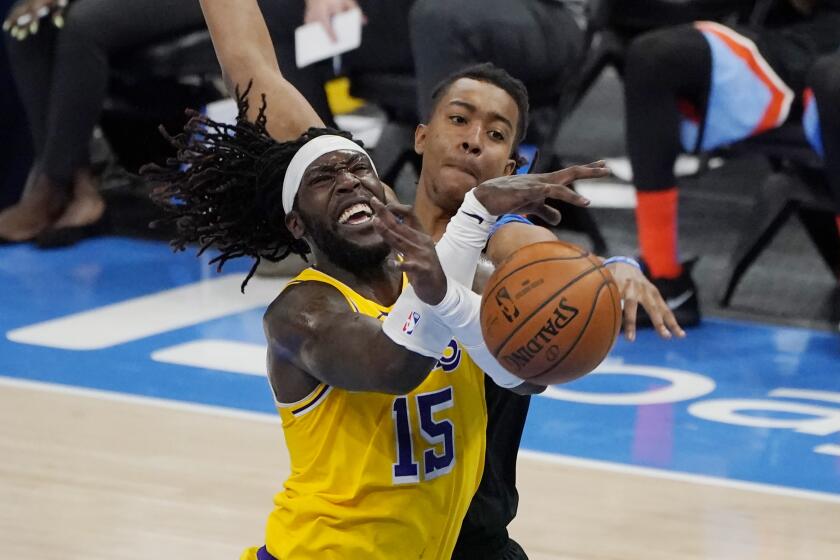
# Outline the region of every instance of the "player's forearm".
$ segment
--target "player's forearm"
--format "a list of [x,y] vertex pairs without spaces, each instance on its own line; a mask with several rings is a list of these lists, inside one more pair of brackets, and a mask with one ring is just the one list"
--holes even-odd
[[531,224],[513,222],[501,226],[493,235],[488,242],[486,254],[495,266],[499,264],[519,249],[527,245],[545,241],[557,241],[556,236],[548,229]]
[[255,0],[200,0],[201,6],[213,43],[216,54],[225,76],[231,83],[243,86],[261,72],[271,70],[280,73],[270,36],[261,12]]
[[358,391],[370,391],[394,394],[405,394],[419,385],[436,365],[437,359],[421,355],[395,343],[382,332],[380,321],[361,315],[357,315],[349,320],[319,328],[317,336],[304,345],[300,354],[303,368],[323,382],[349,390]]
[[472,286],[480,257],[493,227],[499,217],[490,213],[475,194],[478,189],[473,189],[466,194],[460,207],[448,224],[445,232],[436,245],[436,252],[447,277],[466,286]]

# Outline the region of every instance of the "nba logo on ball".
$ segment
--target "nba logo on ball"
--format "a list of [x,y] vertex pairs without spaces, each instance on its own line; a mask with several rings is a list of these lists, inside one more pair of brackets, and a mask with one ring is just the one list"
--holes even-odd
[[402,329],[407,335],[411,335],[419,322],[420,318],[419,313],[415,312],[411,312],[408,317]]
[[548,241],[522,247],[497,266],[487,285],[481,305],[481,329],[485,343],[498,362],[516,376],[533,383],[545,385],[571,381],[593,370],[605,357],[614,343],[621,325],[621,300],[617,285],[601,260],[580,247],[558,241]]
[[513,322],[520,314],[519,310],[514,303],[507,289],[504,287],[497,291],[495,298],[497,304],[501,309],[508,322]]

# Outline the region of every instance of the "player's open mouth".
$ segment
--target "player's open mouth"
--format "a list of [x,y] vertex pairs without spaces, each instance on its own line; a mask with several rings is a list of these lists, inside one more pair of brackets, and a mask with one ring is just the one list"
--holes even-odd
[[342,225],[358,225],[367,223],[371,221],[373,216],[373,211],[370,205],[365,202],[358,202],[345,209],[342,213],[337,222]]

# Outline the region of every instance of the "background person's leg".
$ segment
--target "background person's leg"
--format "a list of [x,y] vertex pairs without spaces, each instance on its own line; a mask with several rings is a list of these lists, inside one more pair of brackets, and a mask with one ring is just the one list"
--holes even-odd
[[3,195],[7,203],[14,203],[0,213],[0,243],[28,240],[48,226],[61,210],[64,200],[56,200],[54,194],[36,181],[47,136],[46,117],[51,91],[51,77],[53,65],[53,54],[58,31],[51,24],[42,26],[38,34],[28,36],[26,40],[20,41],[3,32],[4,44],[8,53],[9,83],[14,82],[14,87],[9,88],[8,95],[15,98],[14,105],[4,105],[4,110],[22,106],[22,113],[14,115],[9,121],[22,123],[25,119],[29,134],[17,135],[13,140],[18,149],[34,155],[31,168],[25,171],[24,187],[16,180],[15,185],[8,188],[16,193],[8,192],[5,186]]
[[[24,108],[18,96],[12,78],[10,63],[7,53],[6,41],[1,41],[0,46],[0,121],[3,125],[0,129],[0,145],[5,147],[0,156],[0,210],[16,202],[20,195],[33,159],[33,149]],[[3,0],[0,3],[0,14],[5,15],[13,3],[9,1]]]
[[46,142],[46,129],[47,111],[51,88],[51,79],[53,64],[53,55],[58,31],[50,24],[43,24],[37,34],[28,36],[23,42],[14,38],[8,33],[3,33],[4,44],[8,57],[8,80],[14,82],[20,102],[23,106],[33,142],[36,155],[41,156]]
[[410,41],[409,14],[415,0],[390,0],[386,2],[379,0],[359,0],[359,4],[368,19],[362,30],[362,42],[360,48],[343,55],[343,62],[349,73],[369,71],[403,73],[412,73],[414,69]]
[[[25,41],[46,41],[53,35],[54,41],[39,48],[36,42],[28,44],[26,52],[21,46],[13,68],[24,102],[30,104],[28,112],[39,157],[38,173],[30,183],[20,203],[0,215],[0,238],[15,241],[33,239],[51,225],[58,228],[84,226],[97,221],[104,213],[104,204],[97,191],[97,184],[90,171],[89,146],[92,130],[100,115],[109,80],[109,60],[112,55],[203,26],[203,20],[197,0],[137,0],[127,3],[115,3],[108,0],[76,0],[68,8],[63,29],[57,30],[46,24],[36,36]],[[32,77],[28,61],[39,61],[37,74]],[[49,62],[44,59],[45,51],[49,54]]]
[[179,33],[202,28],[204,24],[198,0],[133,0],[129,2],[113,2],[109,0],[77,0],[68,7],[65,26],[58,34],[51,85],[51,93],[47,117],[48,136],[45,144],[43,168],[49,178],[60,183],[68,183],[72,181],[77,170],[89,164],[89,141],[91,133],[99,117],[108,86],[110,57],[119,52],[175,36]]
[[447,0],[418,0],[411,12],[411,39],[418,84],[418,106],[422,119],[427,118],[431,105],[431,94],[438,83],[450,74],[472,64],[491,61],[527,84],[561,79],[581,55],[583,34],[570,13],[561,3],[530,0],[511,2],[504,0],[487,0],[479,2],[451,2]]
[[822,143],[827,178],[834,202],[834,209],[838,230],[840,234],[840,53],[823,57],[818,60],[809,71],[807,79],[808,85],[813,91],[819,115],[820,135]]
[[673,167],[680,150],[680,112],[678,108],[678,98],[691,99],[699,111],[704,113],[711,72],[711,55],[708,45],[700,32],[688,25],[647,33],[633,42],[628,51],[625,76],[625,95],[627,147],[633,171],[634,182],[637,189],[637,226],[641,254],[653,278],[674,279],[681,275],[682,269],[678,254],[678,195]]

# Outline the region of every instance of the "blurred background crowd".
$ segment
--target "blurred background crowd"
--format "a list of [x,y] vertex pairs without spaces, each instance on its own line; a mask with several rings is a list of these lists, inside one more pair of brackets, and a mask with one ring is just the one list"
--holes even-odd
[[[260,0],[282,71],[327,122],[352,131],[370,145],[378,170],[404,200],[412,200],[418,160],[413,151],[413,129],[428,113],[435,84],[452,72],[473,63],[491,61],[526,83],[532,115],[524,151],[533,172],[608,157],[616,176],[586,189],[596,206],[588,210],[565,209],[561,234],[601,252],[636,254],[684,326],[696,324],[705,312],[835,329],[840,317],[840,0]],[[232,111],[197,0],[1,0],[4,18],[1,60],[0,243],[29,243],[46,250],[105,234],[163,237],[146,226],[156,215],[137,169],[170,154],[158,126],[174,131],[183,126],[186,106],[217,115]],[[314,21],[329,27],[332,16],[358,6],[365,16],[360,49],[298,69],[295,63],[294,29]]]

